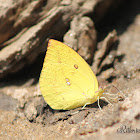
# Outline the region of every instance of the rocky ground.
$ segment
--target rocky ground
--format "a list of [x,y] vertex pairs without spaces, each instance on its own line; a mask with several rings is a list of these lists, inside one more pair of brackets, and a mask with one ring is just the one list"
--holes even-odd
[[[52,139],[82,139],[86,140],[99,139],[124,139],[131,140],[140,138],[140,69],[140,15],[139,0],[131,1],[124,1],[123,3],[107,2],[99,3],[93,2],[88,7],[89,0],[85,0],[85,4],[82,0],[77,1],[82,8],[82,12],[77,10],[79,7],[73,7],[73,13],[71,12],[67,13],[76,2],[68,1],[69,0],[62,1],[60,6],[70,6],[65,10],[65,14],[63,14],[56,8],[60,3],[50,2],[46,3],[42,1],[34,1],[20,4],[21,0],[19,2],[10,7],[11,3],[7,1],[1,3],[1,8],[6,7],[1,14],[1,20],[5,21],[5,24],[0,23],[0,40],[1,44],[0,57],[0,75],[1,79],[0,84],[0,139]],[[100,86],[107,87],[112,85],[118,88],[108,87],[108,92],[118,95],[116,101],[109,99],[113,106],[101,100],[100,103],[102,110],[101,112],[96,102],[92,105],[86,106],[84,110],[80,108],[68,111],[59,111],[53,110],[45,103],[39,89],[38,81],[43,62],[45,48],[48,38],[54,38],[58,40],[63,41],[74,49],[90,64],[92,69],[96,73]],[[7,11],[6,16],[3,16],[6,9],[11,8],[18,9],[14,14]],[[6,23],[13,24],[9,21],[14,19],[15,18],[16,24],[10,26],[8,31],[6,30],[8,26]],[[58,29],[59,24],[61,23],[62,19],[65,21],[66,28],[62,27]],[[50,16],[46,15],[44,9],[48,11],[54,10]],[[60,17],[64,17],[56,24],[52,24],[54,20],[60,19]],[[12,15],[19,12],[20,18]],[[81,12],[82,15],[76,17],[75,11],[77,11],[77,15]],[[30,20],[30,14],[33,15],[34,19]],[[47,28],[49,25],[52,29],[52,32]],[[111,7],[115,9],[107,11],[106,9],[111,9]],[[64,12],[64,7],[59,8]],[[42,38],[46,31],[48,31],[44,37]],[[68,16],[72,16],[70,21]],[[2,33],[2,28],[6,31]],[[28,7],[32,4],[32,8]],[[96,10],[96,14],[92,11]],[[115,67],[115,70],[112,74],[112,72]],[[6,29],[3,28],[7,25]],[[37,10],[37,16],[35,13]]]

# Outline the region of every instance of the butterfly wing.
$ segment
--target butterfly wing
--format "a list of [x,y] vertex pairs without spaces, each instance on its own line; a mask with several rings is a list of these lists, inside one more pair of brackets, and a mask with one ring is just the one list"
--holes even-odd
[[40,85],[40,89],[45,100],[53,109],[60,109],[67,110],[82,106],[83,106],[87,103],[91,104],[97,100],[97,97],[94,95],[98,94],[94,92],[98,90],[98,83],[96,78],[94,74],[89,66],[81,56],[72,49],[64,44],[58,41],[52,39],[50,40],[49,41],[48,46],[42,70],[39,83]]

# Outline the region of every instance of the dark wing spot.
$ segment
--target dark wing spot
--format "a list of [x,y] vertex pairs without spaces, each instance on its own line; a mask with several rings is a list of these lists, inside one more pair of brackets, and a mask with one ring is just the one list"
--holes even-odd
[[78,69],[78,65],[76,64],[74,65],[75,69]]

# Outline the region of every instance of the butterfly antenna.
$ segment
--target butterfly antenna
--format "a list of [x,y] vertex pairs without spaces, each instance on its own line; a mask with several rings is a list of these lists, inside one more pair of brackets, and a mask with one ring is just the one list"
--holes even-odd
[[103,89],[111,88],[109,87],[113,87],[119,92],[123,92],[119,90],[116,86],[112,85],[106,87]]
[[117,91],[118,89],[118,92],[123,92],[119,90],[116,86],[112,85]]

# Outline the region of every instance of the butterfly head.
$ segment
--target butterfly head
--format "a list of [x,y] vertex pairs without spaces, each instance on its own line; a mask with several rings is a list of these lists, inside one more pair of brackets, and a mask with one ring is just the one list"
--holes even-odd
[[97,91],[97,96],[100,98],[105,91],[105,89],[101,87],[102,88],[98,88],[100,89]]

